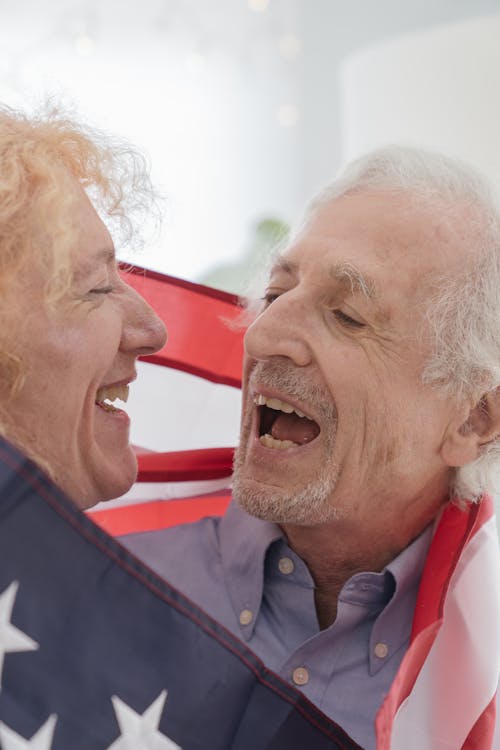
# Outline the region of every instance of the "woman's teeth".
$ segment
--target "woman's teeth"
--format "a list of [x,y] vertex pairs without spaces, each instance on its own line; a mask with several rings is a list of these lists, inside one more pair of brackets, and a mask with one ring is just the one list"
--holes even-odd
[[118,399],[119,400],[126,403],[129,395],[129,385],[120,385],[116,386],[102,387],[98,389],[95,401],[98,405],[106,411],[113,412],[120,411],[110,403]]

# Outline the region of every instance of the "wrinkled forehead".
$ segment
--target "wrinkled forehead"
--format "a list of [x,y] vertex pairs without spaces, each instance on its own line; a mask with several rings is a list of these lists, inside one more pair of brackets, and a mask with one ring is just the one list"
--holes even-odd
[[290,260],[319,266],[321,260],[341,267],[349,264],[375,281],[380,276],[379,283],[418,282],[426,277],[459,272],[470,253],[473,241],[468,230],[466,215],[462,207],[446,205],[432,205],[407,194],[379,190],[349,194],[318,205],[310,214],[286,254]]

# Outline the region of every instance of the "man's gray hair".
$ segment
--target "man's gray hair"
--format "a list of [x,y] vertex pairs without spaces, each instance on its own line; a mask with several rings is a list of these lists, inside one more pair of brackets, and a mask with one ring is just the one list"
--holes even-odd
[[[379,190],[404,193],[438,213],[443,221],[462,225],[470,248],[470,261],[460,274],[452,273],[435,280],[427,313],[435,341],[434,351],[422,374],[424,382],[443,388],[450,396],[474,398],[500,387],[500,209],[494,192],[482,175],[469,165],[434,152],[398,146],[388,146],[372,152],[348,165],[334,182],[316,197],[310,207],[311,213],[319,205],[345,195],[370,190]],[[455,470],[449,496],[459,499],[477,499],[485,492],[500,492],[500,442],[487,444],[478,460]]]

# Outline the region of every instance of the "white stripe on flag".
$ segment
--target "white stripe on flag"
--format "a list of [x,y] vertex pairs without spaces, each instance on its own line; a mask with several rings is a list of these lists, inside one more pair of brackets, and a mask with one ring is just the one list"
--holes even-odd
[[162,452],[237,445],[239,434],[241,391],[232,387],[213,383],[192,375],[145,362],[137,362],[138,378],[131,386],[126,409],[131,419],[131,442],[138,446]]
[[410,694],[400,707],[393,723],[391,750],[460,750],[470,731],[497,691],[500,671],[500,562],[495,517],[481,527],[465,548],[452,577],[445,604],[444,621]]

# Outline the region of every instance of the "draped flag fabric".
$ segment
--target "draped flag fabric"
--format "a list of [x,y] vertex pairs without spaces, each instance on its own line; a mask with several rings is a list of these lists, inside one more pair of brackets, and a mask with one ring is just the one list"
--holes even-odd
[[303,697],[301,693],[267,670],[245,646],[127,552],[67,500],[41,471],[4,441],[0,439],[0,747],[4,750],[195,750],[301,750],[359,750],[359,746]]
[[492,499],[486,495],[480,503],[463,510],[455,505],[448,505],[437,525],[424,570],[416,605],[411,642],[392,687],[384,702],[377,718],[377,750],[496,750],[500,750],[500,734],[495,734],[495,698],[499,683],[500,669],[500,565],[497,533]]
[[128,266],[122,273],[122,277],[147,300],[164,321],[171,335],[162,350],[143,359],[157,364],[186,371],[217,383],[224,383],[237,387],[241,386],[242,340],[242,328],[237,323],[242,313],[236,295],[134,266]]

